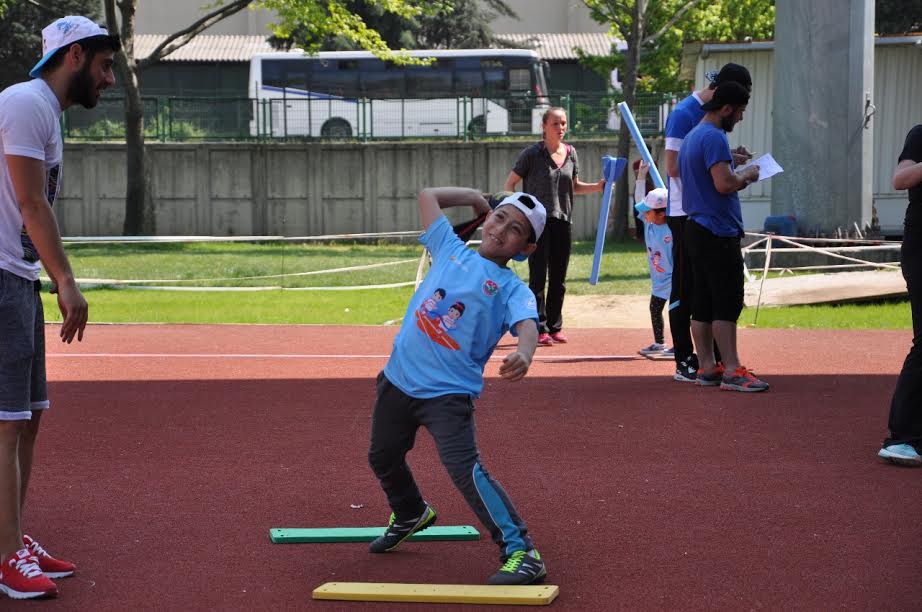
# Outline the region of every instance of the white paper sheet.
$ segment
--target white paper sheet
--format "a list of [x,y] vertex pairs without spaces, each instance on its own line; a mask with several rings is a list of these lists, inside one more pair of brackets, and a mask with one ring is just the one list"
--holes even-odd
[[779,173],[783,172],[783,169],[772,156],[769,152],[760,157],[751,161],[744,165],[736,168],[736,173],[740,173],[751,165],[759,165],[759,174],[758,181],[763,181]]

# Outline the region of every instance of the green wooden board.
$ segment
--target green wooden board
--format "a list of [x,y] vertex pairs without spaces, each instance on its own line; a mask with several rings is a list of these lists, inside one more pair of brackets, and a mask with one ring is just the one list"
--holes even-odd
[[[368,528],[276,528],[270,529],[270,538],[273,543],[322,543],[345,542],[369,542],[384,534],[385,527],[372,527]],[[476,528],[469,526],[433,526],[410,536],[409,541],[446,541],[479,540],[480,535]]]

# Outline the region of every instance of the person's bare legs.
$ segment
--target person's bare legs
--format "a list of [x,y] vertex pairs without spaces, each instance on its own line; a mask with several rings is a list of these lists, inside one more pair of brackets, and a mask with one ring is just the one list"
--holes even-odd
[[24,421],[0,421],[0,559],[5,559],[23,547],[20,520],[21,505],[20,500],[21,489],[19,457],[19,443],[24,425]]
[[[714,341],[712,326],[712,322],[703,322],[691,319],[691,330],[695,348],[697,352],[699,364],[699,372],[708,372],[714,369],[716,365],[713,349]],[[720,347],[721,351],[724,349]]]
[[24,506],[32,469],[35,443],[38,434],[42,411],[40,410],[33,410],[31,414],[31,419],[24,424],[19,441],[19,449],[18,453],[21,485],[20,488],[20,518],[24,514],[23,510]]
[[725,370],[730,373],[734,372],[741,365],[737,351],[737,327],[736,322],[730,321],[713,321],[713,336],[717,343]]

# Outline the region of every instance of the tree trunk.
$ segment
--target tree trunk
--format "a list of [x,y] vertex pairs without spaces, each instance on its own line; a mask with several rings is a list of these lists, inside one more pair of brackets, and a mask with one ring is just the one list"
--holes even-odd
[[[625,55],[624,74],[622,81],[622,89],[624,96],[624,100],[633,113],[637,112],[634,108],[638,65],[640,57],[640,45],[642,38],[642,23],[644,16],[645,3],[640,0],[636,0],[631,26],[631,34]],[[612,238],[618,241],[624,241],[628,239],[628,222],[632,208],[629,201],[629,180],[617,181],[615,194],[614,220]],[[632,143],[632,138],[626,122],[622,120],[620,128],[617,150],[617,156],[629,159],[630,148]]]
[[156,230],[151,184],[151,177],[144,134],[144,114],[137,76],[138,70],[137,64],[132,62],[127,71],[129,76],[125,81],[125,99],[127,178],[124,227],[122,232],[126,235],[153,235]]

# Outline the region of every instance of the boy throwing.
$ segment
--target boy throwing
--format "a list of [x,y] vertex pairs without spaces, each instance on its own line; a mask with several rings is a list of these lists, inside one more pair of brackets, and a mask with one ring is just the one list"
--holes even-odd
[[[520,192],[505,196],[492,211],[480,191],[448,187],[423,190],[419,197],[420,214],[425,231],[420,240],[432,253],[432,268],[411,300],[387,365],[378,377],[368,462],[380,481],[393,512],[385,534],[370,544],[370,553],[393,552],[407,537],[436,523],[436,511],[424,501],[405,458],[421,425],[427,428],[432,435],[442,461],[460,492],[500,548],[501,569],[487,580],[491,584],[527,584],[542,581],[546,575],[545,564],[527,534],[527,528],[503,489],[482,466],[476,440],[473,399],[481,395],[484,368],[500,338],[508,329],[519,338],[517,350],[506,357],[498,373],[511,383],[522,379],[528,371],[537,343],[537,313],[534,295],[520,278],[506,266],[509,259],[526,256],[533,252],[545,226],[546,208],[531,196]],[[473,252],[456,236],[441,209],[454,206],[470,206],[479,214],[488,213],[479,250]],[[456,316],[451,327],[431,325],[428,317],[447,315],[458,303],[463,304],[463,316]],[[420,316],[420,306],[440,288],[446,293],[434,312]]]

